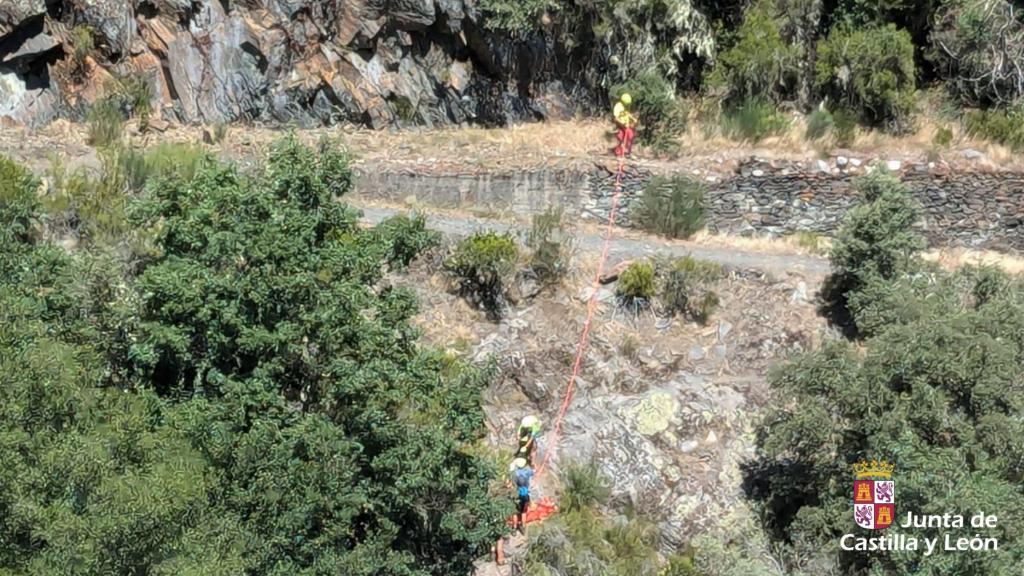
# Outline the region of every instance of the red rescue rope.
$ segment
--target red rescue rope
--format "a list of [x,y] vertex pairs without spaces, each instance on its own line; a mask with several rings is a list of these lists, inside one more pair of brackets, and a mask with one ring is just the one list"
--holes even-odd
[[544,473],[548,463],[558,444],[561,426],[570,403],[588,341],[591,322],[597,307],[600,282],[609,253],[621,190],[621,183],[625,162],[624,156],[619,156],[618,164],[610,211],[606,229],[601,257],[598,263],[592,286],[593,290],[588,301],[586,317],[577,347],[576,354],[571,373],[559,411],[552,430],[552,435],[543,459],[537,473],[538,478]]

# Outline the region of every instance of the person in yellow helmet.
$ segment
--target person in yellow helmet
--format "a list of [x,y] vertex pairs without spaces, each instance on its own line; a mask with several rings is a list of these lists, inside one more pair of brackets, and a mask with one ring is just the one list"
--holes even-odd
[[540,434],[541,426],[541,421],[535,416],[529,415],[523,418],[517,431],[518,449],[517,447],[516,457],[525,459],[528,464],[532,466],[534,454],[535,454],[537,441]]
[[615,149],[615,154],[617,157],[630,156],[635,132],[636,119],[630,111],[630,107],[632,100],[630,93],[623,93],[613,107],[613,116],[618,129],[617,137],[618,139],[618,145]]

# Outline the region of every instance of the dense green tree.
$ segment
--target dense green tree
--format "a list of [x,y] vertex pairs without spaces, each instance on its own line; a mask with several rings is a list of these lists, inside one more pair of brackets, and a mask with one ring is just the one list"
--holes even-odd
[[411,292],[383,281],[389,267],[401,267],[434,238],[416,220],[373,230],[357,226],[358,214],[337,200],[352,185],[346,157],[332,146],[313,151],[290,138],[276,146],[264,173],[248,178],[208,157],[193,171],[168,171],[155,177],[130,212],[136,225],[154,230],[153,252],[138,263],[139,277],[124,276],[125,268],[103,250],[71,254],[45,241],[45,216],[39,212],[38,180],[16,164],[0,158],[0,572],[7,574],[129,575],[346,574],[442,575],[465,573],[503,529],[511,505],[490,493],[495,470],[477,446],[484,430],[479,394],[490,375],[419,347],[410,319],[417,307]]
[[612,86],[644,73],[653,71],[664,75],[672,86],[689,79],[680,74],[693,60],[709,60],[713,58],[716,44],[711,22],[705,13],[718,11],[718,6],[703,6],[691,0],[596,0],[584,2],[570,2],[566,0],[482,0],[479,4],[486,26],[502,34],[520,38],[543,31],[554,36],[564,48],[565,53],[584,59],[590,63],[582,72],[587,82],[600,93]]
[[[869,336],[857,347],[842,341],[832,342],[777,369],[769,379],[778,400],[760,432],[761,459],[748,470],[751,490],[774,537],[791,545],[792,569],[816,573],[837,568],[841,574],[949,574],[1000,575],[1020,572],[1024,565],[1021,526],[1024,521],[1024,452],[1019,441],[1024,417],[1024,329],[1024,284],[990,269],[944,273],[922,267],[913,256],[923,242],[910,231],[917,214],[891,176],[877,175],[861,184],[869,200],[852,211],[836,241],[831,261],[852,283],[847,295],[858,329]],[[852,463],[875,458],[896,464],[897,515],[957,513],[969,516],[980,511],[999,516],[998,526],[980,535],[999,539],[999,550],[978,554],[899,552],[868,554],[840,550],[839,536],[856,531],[851,510]],[[941,529],[899,529],[906,535],[936,537]],[[970,538],[981,531],[968,527],[959,536]]]
[[170,408],[152,393],[132,393],[105,385],[111,380],[104,337],[111,334],[95,321],[87,265],[42,240],[36,181],[27,171],[4,158],[0,161],[0,269],[0,571],[12,574],[98,575],[162,572],[170,561],[197,573],[210,574],[239,565],[231,549],[212,550],[189,563],[173,560],[186,539],[213,520],[206,492],[211,478],[206,462],[181,433],[163,424]]
[[778,8],[776,0],[761,0],[748,9],[742,23],[736,32],[736,43],[719,54],[715,67],[708,80],[710,90],[715,93],[728,105],[739,105],[749,100],[760,99],[767,100],[775,104],[796,98],[801,78],[801,62],[804,56],[803,47],[783,36],[785,21]]
[[920,208],[896,176],[878,170],[856,181],[855,186],[862,200],[846,214],[843,225],[837,234],[830,257],[832,272],[822,289],[823,309],[827,316],[850,332],[871,333],[872,303],[881,299],[864,299],[860,293],[882,290],[892,282],[904,280],[922,268],[919,254],[926,244],[912,228],[920,216]]
[[908,33],[892,24],[861,29],[841,26],[832,30],[818,45],[815,82],[818,89],[839,107],[853,110],[859,113],[863,121],[871,125],[883,126],[891,131],[900,132],[909,128],[915,100],[916,82],[914,56],[914,46]]
[[263,574],[447,574],[464,572],[476,555],[483,553],[501,530],[505,508],[488,495],[489,464],[467,450],[483,432],[479,395],[484,375],[455,366],[416,345],[417,334],[408,321],[416,309],[411,293],[382,283],[389,257],[408,261],[408,254],[395,254],[394,234],[362,230],[357,223],[358,213],[337,200],[352,184],[345,156],[329,145],[316,152],[289,138],[276,145],[264,174],[246,179],[232,168],[210,162],[189,181],[167,179],[152,186],[137,212],[141,226],[157,226],[159,255],[137,279],[142,294],[140,335],[133,351],[142,382],[166,397],[183,399],[181,427],[213,465],[220,479],[210,496],[243,519],[250,570]]

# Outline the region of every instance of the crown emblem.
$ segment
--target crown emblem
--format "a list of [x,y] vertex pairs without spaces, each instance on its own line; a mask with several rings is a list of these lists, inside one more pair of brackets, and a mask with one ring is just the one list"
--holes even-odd
[[871,460],[873,461],[863,461],[853,464],[853,468],[857,479],[868,477],[876,477],[891,478],[895,465],[884,461]]

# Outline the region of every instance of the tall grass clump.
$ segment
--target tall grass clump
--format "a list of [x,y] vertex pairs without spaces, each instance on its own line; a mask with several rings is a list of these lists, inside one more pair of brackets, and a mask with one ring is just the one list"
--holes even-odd
[[697,259],[688,255],[683,257],[659,263],[660,275],[659,299],[666,313],[670,315],[684,315],[701,324],[705,324],[719,303],[718,295],[708,287],[723,276],[723,270],[720,264],[710,261]]
[[806,122],[805,139],[811,141],[818,140],[826,136],[833,127],[834,121],[832,116],[827,110],[817,109],[806,116]]
[[655,293],[655,268],[649,261],[638,261],[631,263],[619,277],[616,292],[624,304],[632,304],[642,306],[648,305]]
[[688,238],[703,227],[705,222],[704,203],[704,187],[701,182],[685,176],[655,177],[648,184],[636,210],[635,222],[644,230],[672,238]]
[[745,142],[756,143],[770,136],[782,134],[789,127],[789,120],[771,104],[760,100],[748,100],[737,107],[726,109],[721,116],[723,134],[732,139]]
[[550,284],[558,281],[568,270],[572,248],[572,238],[565,230],[564,211],[560,205],[547,208],[544,212],[533,215],[531,228],[526,239],[526,245],[530,249],[529,264],[530,268],[542,284]]
[[966,113],[963,118],[964,128],[967,133],[972,136],[1004,145],[1016,152],[1024,150],[1024,107],[1008,109],[973,110]]
[[94,103],[86,115],[88,143],[96,148],[110,146],[120,142],[126,120],[117,102],[104,98]]
[[835,142],[838,146],[845,147],[851,146],[855,141],[857,133],[858,123],[858,118],[856,113],[843,109],[833,112],[833,133]]

